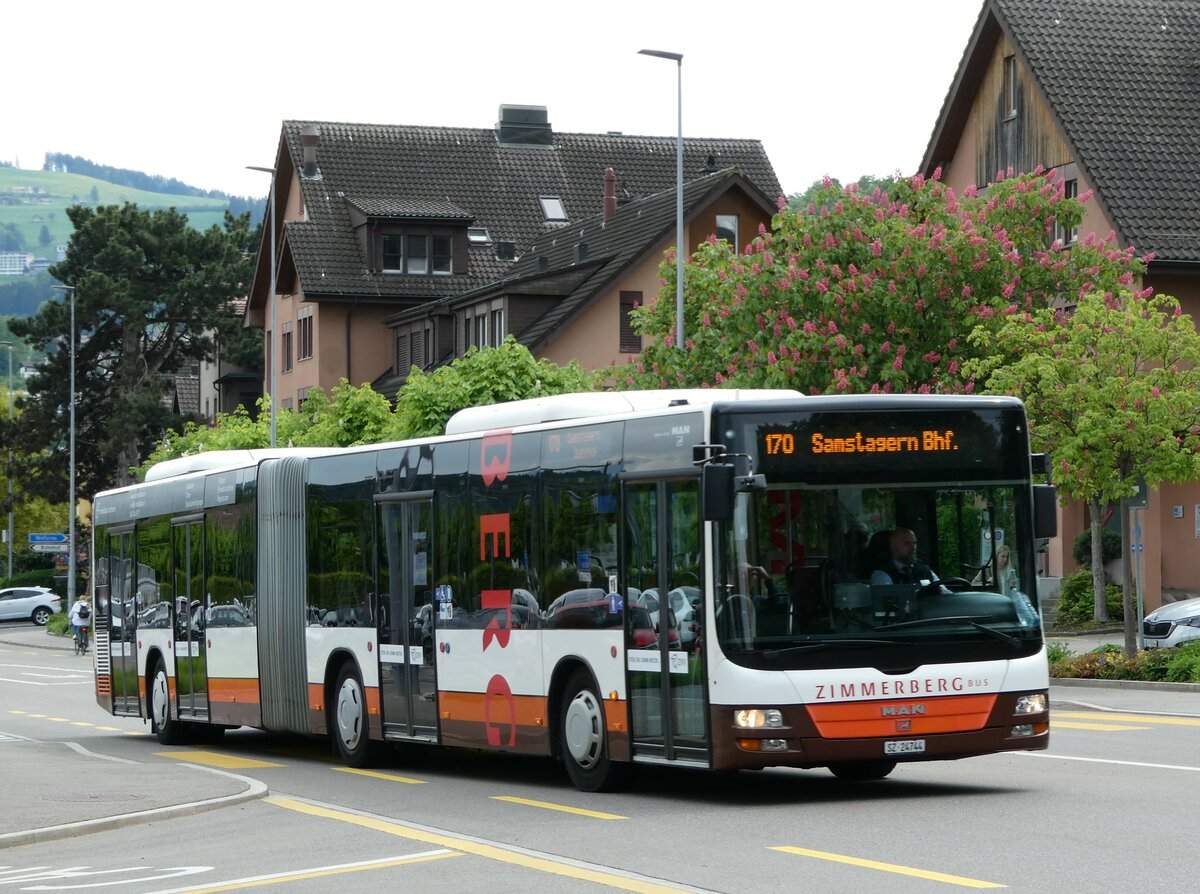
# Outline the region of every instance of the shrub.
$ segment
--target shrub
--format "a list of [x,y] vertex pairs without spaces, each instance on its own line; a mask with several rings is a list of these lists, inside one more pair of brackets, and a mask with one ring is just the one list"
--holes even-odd
[[[1081,568],[1068,576],[1063,581],[1057,604],[1056,624],[1060,626],[1090,623],[1094,618],[1094,587],[1090,568]],[[1106,599],[1110,621],[1119,621],[1123,619],[1122,590],[1114,584],[1106,584]]]
[[1200,642],[1194,641],[1172,649],[1162,650],[1166,655],[1166,671],[1165,680],[1172,682],[1193,682],[1200,683]]
[[[1107,528],[1102,528],[1101,539],[1101,553],[1102,563],[1106,565],[1120,557],[1122,553],[1121,546],[1121,538],[1119,533]],[[1073,546],[1073,559],[1082,567],[1090,569],[1091,565],[1091,532],[1090,527],[1076,537]]]

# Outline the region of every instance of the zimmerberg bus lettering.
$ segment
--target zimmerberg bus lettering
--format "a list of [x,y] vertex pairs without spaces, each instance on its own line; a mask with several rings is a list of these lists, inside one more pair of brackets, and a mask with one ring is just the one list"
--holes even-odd
[[822,684],[815,684],[814,701],[825,701],[837,699],[864,699],[913,695],[929,695],[958,693],[971,689],[985,689],[991,684],[987,678],[967,678],[959,676],[951,678],[927,678],[904,680],[892,680]]
[[895,453],[918,452],[940,452],[957,451],[958,445],[953,442],[954,433],[951,429],[944,432],[933,430],[923,430],[919,438],[915,436],[865,436],[859,431],[852,437],[829,437],[819,432],[812,434],[810,442],[813,454],[854,453]]

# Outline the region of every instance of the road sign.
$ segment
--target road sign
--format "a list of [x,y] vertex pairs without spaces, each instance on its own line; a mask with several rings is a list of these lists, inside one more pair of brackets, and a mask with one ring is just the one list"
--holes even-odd
[[62,533],[30,533],[28,536],[29,542],[33,544],[45,544],[49,543],[60,544],[67,542],[67,535]]
[[69,552],[69,544],[63,543],[33,543],[30,548],[35,552],[44,553],[61,553],[65,554]]

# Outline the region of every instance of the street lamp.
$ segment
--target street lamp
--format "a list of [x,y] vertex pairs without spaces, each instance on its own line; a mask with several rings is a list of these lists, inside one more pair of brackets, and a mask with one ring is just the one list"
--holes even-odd
[[73,605],[76,599],[76,349],[75,286],[54,286],[55,289],[68,292],[70,296],[70,331],[69,426],[69,501],[68,564],[68,604]]
[[277,359],[275,346],[276,340],[276,263],[275,259],[276,229],[276,172],[274,167],[246,166],[247,169],[268,173],[271,177],[269,197],[270,211],[270,283],[269,287],[270,315],[270,333],[268,345],[268,353],[270,364],[269,382],[270,394],[270,445],[273,449],[277,444],[277,396],[276,377]]
[[677,63],[677,103],[678,123],[676,153],[677,170],[676,183],[676,219],[677,241],[676,252],[677,256],[676,287],[676,347],[681,350],[684,345],[684,249],[683,204],[683,142],[682,119],[682,54],[662,50],[642,49],[639,54],[672,60]]
[[[7,581],[11,582],[13,574],[13,548],[14,528],[12,471],[13,451],[10,445],[7,457],[6,476],[8,484],[7,550]],[[5,341],[0,343],[8,348],[8,388],[7,393],[10,430],[14,417],[13,364],[13,355],[14,343],[10,341]]]

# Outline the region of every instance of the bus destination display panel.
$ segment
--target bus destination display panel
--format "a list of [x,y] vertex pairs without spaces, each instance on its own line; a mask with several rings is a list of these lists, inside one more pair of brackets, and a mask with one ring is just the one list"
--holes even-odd
[[819,412],[789,418],[762,418],[748,433],[759,461],[758,470],[781,480],[885,480],[901,470],[911,474],[923,468],[944,476],[973,480],[1018,477],[1028,472],[1024,420],[1020,414],[1004,410],[985,410],[929,413],[905,410],[888,415],[835,412]]

